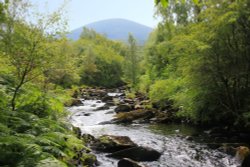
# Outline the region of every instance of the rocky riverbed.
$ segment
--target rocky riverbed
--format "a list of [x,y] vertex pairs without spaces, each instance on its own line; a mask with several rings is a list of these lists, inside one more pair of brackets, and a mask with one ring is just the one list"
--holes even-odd
[[[107,91],[100,90],[96,91],[90,89],[81,91],[81,96],[77,95],[72,107],[67,108],[71,112],[70,121],[75,127],[79,127],[83,137],[88,138],[88,146],[92,148],[92,152],[96,155],[101,167],[109,167],[124,166],[128,167],[132,165],[137,166],[160,167],[203,167],[213,167],[217,166],[224,167],[237,167],[239,164],[232,154],[232,156],[223,152],[224,150],[221,143],[215,143],[213,139],[208,140],[206,136],[209,132],[204,132],[189,126],[178,124],[170,124],[166,125],[162,124],[154,124],[162,120],[167,120],[167,118],[162,119],[166,114],[160,117],[158,111],[153,111],[139,106],[138,102],[148,103],[145,98],[134,101],[127,99],[123,96],[125,92],[119,91],[116,93],[107,93]],[[131,114],[133,118],[127,120],[121,119],[129,116],[127,115],[121,115],[117,118],[117,113],[126,114]],[[131,109],[134,113],[129,112]]]

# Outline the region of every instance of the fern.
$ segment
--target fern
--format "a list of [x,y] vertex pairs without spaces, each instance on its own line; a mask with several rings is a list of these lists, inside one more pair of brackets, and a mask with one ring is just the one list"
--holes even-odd
[[52,157],[45,159],[44,159],[37,163],[36,167],[66,167],[68,166],[64,163],[54,158],[50,158]]
[[8,135],[13,131],[5,125],[1,123],[0,124],[0,136],[7,135]]
[[42,147],[42,150],[45,152],[47,152],[53,155],[58,158],[65,157],[67,156],[63,151],[56,147],[52,146],[46,146]]

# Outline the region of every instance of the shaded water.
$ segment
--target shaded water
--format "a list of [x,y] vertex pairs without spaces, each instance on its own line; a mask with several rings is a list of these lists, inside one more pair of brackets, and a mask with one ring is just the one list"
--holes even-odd
[[[150,162],[141,162],[150,167],[234,167],[238,166],[234,158],[221,152],[209,148],[204,144],[188,140],[184,137],[197,134],[197,129],[182,125],[140,125],[142,124],[123,125],[110,124],[102,125],[98,124],[105,121],[110,121],[114,115],[114,107],[107,110],[93,111],[96,109],[106,104],[96,100],[87,100],[83,102],[83,106],[77,106],[69,108],[69,110],[72,114],[70,120],[73,125],[80,128],[83,133],[87,133],[97,137],[104,134],[127,136],[138,145],[150,147],[160,151],[162,154],[158,161]],[[116,167],[118,160],[111,158],[105,156],[108,154],[95,152],[96,155],[101,164],[100,167]]]

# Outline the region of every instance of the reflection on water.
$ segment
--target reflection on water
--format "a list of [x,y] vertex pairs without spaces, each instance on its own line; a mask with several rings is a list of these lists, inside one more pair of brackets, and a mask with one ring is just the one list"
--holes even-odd
[[200,131],[196,128],[183,124],[167,124],[169,125],[163,124],[155,124],[157,125],[152,125],[148,127],[155,133],[158,133],[164,135],[173,135],[180,134],[186,136],[195,136],[201,133],[201,131]]

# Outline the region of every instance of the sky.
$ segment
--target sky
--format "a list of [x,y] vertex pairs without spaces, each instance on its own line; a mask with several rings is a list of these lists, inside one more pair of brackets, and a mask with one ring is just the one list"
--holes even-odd
[[[121,18],[131,20],[148,26],[154,28],[160,20],[154,18],[154,14],[155,10],[154,5],[154,0],[67,0],[65,14],[68,21],[69,30],[73,30],[87,24],[97,21],[113,18]],[[63,4],[64,0],[31,0],[32,3],[37,4],[37,9],[41,12],[50,12],[55,10]]]

